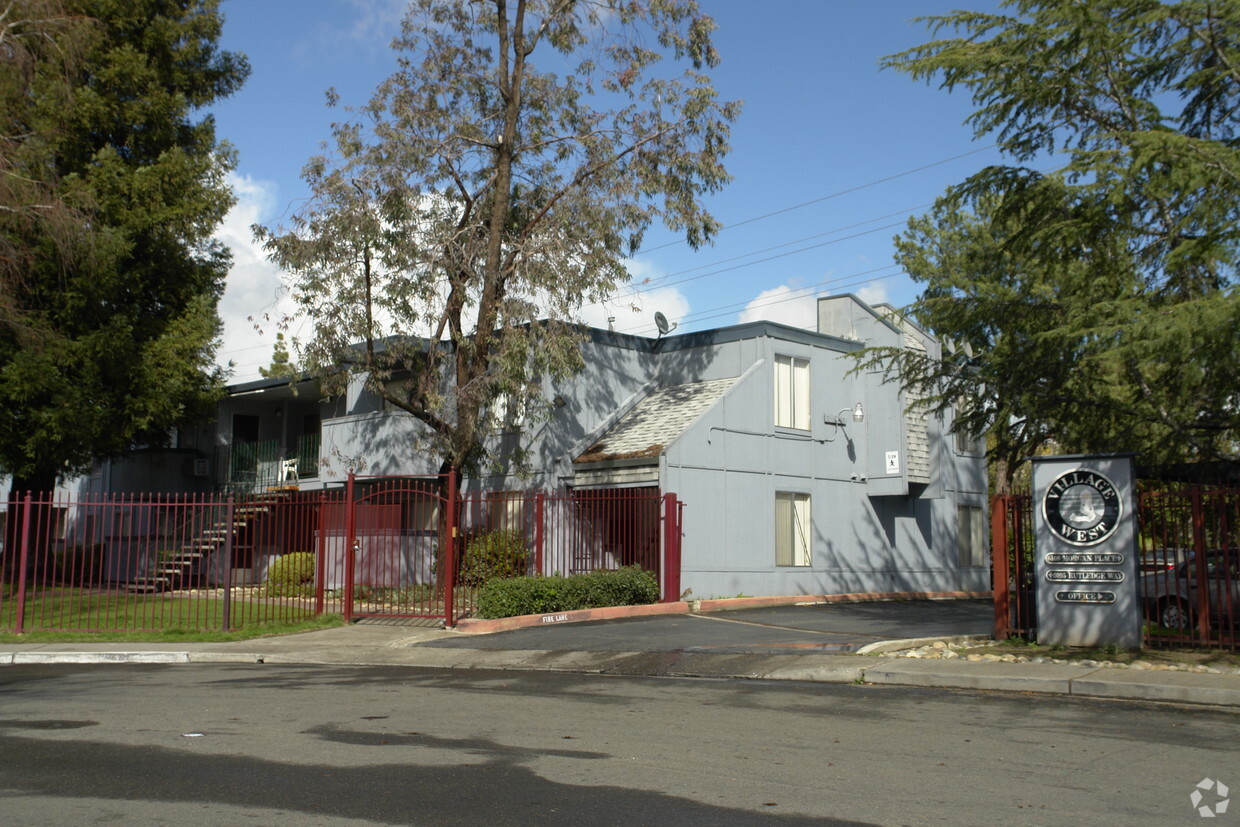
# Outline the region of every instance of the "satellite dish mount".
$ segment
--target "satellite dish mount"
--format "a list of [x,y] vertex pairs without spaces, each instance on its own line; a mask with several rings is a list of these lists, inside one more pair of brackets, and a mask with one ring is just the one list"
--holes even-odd
[[668,320],[662,312],[656,311],[654,315],[655,324],[658,331],[658,335],[651,349],[655,350],[659,347],[662,337],[676,328],[679,324],[669,324]]

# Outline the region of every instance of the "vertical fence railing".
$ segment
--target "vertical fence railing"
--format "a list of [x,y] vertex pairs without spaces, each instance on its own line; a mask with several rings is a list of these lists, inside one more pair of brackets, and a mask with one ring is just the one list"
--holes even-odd
[[294,622],[328,611],[351,619],[365,615],[438,618],[449,624],[476,611],[479,588],[493,572],[480,567],[469,549],[497,532],[506,532],[522,553],[519,567],[498,574],[568,575],[635,565],[655,575],[663,600],[678,599],[683,503],[654,489],[524,491],[462,491],[456,477],[367,478],[352,476],[340,487],[310,492],[283,489],[209,496],[123,495],[62,498],[35,494],[10,498],[10,538],[18,559],[6,558],[0,593],[0,630],[151,631],[162,629],[235,629],[258,623]]
[[17,523],[8,533],[16,558],[5,558],[0,587],[0,631],[155,631],[163,629],[227,629],[257,623],[296,622],[325,609],[315,605],[312,582],[272,582],[269,574],[279,568],[274,562],[285,556],[304,552],[313,561],[315,547],[316,501],[324,495],[289,491],[222,499],[198,496],[132,495],[64,497],[29,495],[10,497],[10,508]]
[[26,611],[26,586],[29,561],[30,528],[32,505],[32,495],[27,493],[23,501],[21,526],[20,555],[18,574],[18,594],[16,612],[16,631],[19,635],[24,632],[24,622]]
[[[678,599],[681,504],[673,495],[665,495],[654,488],[535,491],[465,491],[448,501],[457,512],[458,535],[455,546],[460,558],[452,570],[455,577],[455,617],[470,613],[476,604],[482,582],[494,573],[488,568],[490,555],[516,553],[522,561],[504,575],[566,576],[635,565],[651,573],[660,582],[660,594],[668,599]],[[668,554],[675,556],[674,563],[664,559]]]
[[1140,496],[1140,587],[1145,616],[1145,644],[1152,647],[1195,646],[1240,649],[1240,513],[1240,490],[1187,485],[1177,489],[1143,492]]
[[1028,636],[1036,626],[1033,565],[1032,498],[1026,495],[996,495],[991,502],[992,564],[992,587],[995,603],[994,637],[1002,641],[1014,635]]
[[681,597],[681,548],[683,505],[673,493],[665,493],[662,500],[663,545],[662,569],[660,573],[662,602],[677,602]]
[[[1137,563],[1138,595],[1144,622],[1144,645],[1151,647],[1216,647],[1240,650],[1240,490],[1191,485],[1139,492],[1138,501],[1139,558]],[[1000,640],[1011,635],[1029,635],[1036,627],[1032,502],[1028,495],[1000,496],[992,500],[992,552],[995,604],[995,637]]]
[[1012,634],[1012,607],[1011,594],[1012,568],[1009,556],[1010,541],[1009,534],[1009,522],[1010,496],[998,495],[992,498],[990,506],[991,528],[992,592],[994,600],[994,615],[993,638],[1000,641],[1008,639]]
[[468,609],[458,605],[457,595],[456,574],[458,567],[458,553],[460,538],[460,522],[458,480],[455,469],[449,471],[448,480],[444,527],[440,541],[441,552],[439,558],[442,563],[445,610],[445,623],[450,627],[455,625],[461,611]]

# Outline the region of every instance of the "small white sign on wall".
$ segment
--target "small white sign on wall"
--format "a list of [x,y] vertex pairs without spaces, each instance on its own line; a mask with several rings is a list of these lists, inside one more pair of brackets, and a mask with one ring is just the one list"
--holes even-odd
[[900,474],[900,464],[899,451],[887,451],[885,455],[886,459],[885,463],[886,473],[889,475]]

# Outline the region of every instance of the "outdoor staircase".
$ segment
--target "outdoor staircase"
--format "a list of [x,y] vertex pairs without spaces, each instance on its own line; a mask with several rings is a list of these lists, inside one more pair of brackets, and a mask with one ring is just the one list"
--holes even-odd
[[[226,518],[214,520],[173,553],[158,555],[150,572],[136,577],[127,584],[127,591],[138,594],[148,594],[199,586],[207,581],[211,560],[214,554],[225,547],[231,534],[234,556],[238,550],[248,548],[241,540],[244,534],[258,518],[270,512],[275,503],[288,498],[288,489],[275,489],[235,506],[231,523]],[[217,510],[223,510],[218,506],[212,506]]]

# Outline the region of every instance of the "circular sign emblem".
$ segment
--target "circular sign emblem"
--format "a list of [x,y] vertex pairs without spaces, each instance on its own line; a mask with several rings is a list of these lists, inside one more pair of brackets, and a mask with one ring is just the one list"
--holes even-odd
[[1121,516],[1121,500],[1115,486],[1106,476],[1092,470],[1076,470],[1061,475],[1048,488],[1043,500],[1043,514],[1047,524],[1059,539],[1076,546],[1090,546],[1102,542],[1114,532]]

